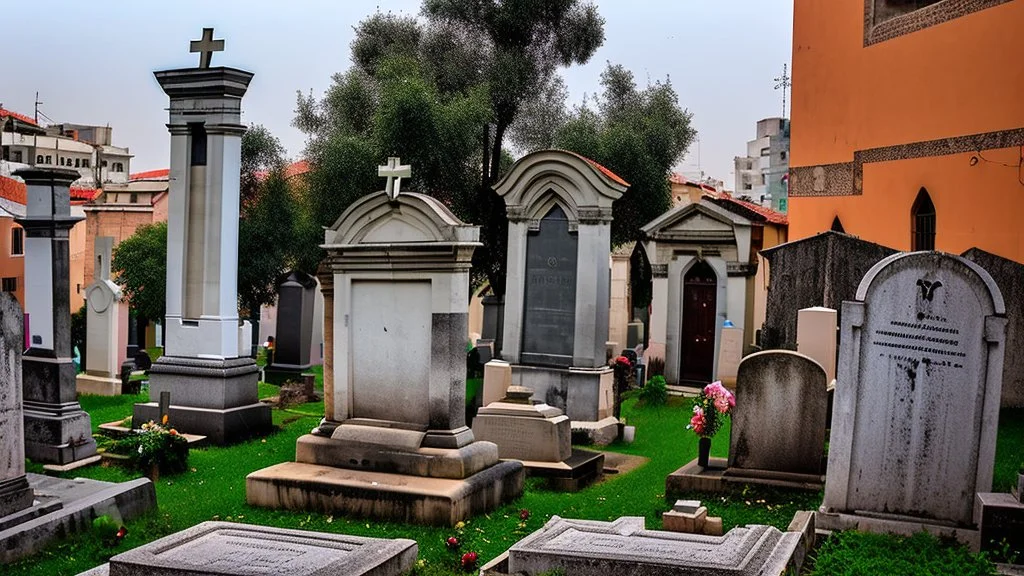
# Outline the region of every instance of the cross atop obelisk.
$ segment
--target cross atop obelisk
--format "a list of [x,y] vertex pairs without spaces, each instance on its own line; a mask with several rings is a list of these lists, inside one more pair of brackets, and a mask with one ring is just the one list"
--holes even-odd
[[200,61],[199,68],[209,68],[211,63],[213,52],[222,51],[224,50],[225,43],[224,39],[214,40],[213,37],[214,28],[204,28],[201,40],[194,40],[190,42],[190,53],[200,53]]
[[389,157],[386,165],[378,167],[378,176],[387,178],[386,191],[388,195],[392,200],[396,199],[400,192],[401,179],[411,177],[411,165],[400,165],[400,157]]

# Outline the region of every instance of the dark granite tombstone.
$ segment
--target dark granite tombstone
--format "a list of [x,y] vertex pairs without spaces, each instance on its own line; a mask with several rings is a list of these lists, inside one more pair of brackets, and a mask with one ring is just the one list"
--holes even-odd
[[[1007,305],[1006,350],[1003,367],[1003,380],[1001,392],[1001,407],[1024,407],[1024,309],[1020,306]],[[1024,301],[1024,266],[1020,263],[987,252],[978,248],[973,248],[963,253],[963,257],[978,264],[992,276],[1007,303],[1018,303]]]
[[272,362],[265,372],[265,381],[280,384],[288,380],[299,381],[302,373],[310,368],[310,354],[314,321],[313,314],[316,291],[316,279],[300,271],[291,271],[280,280],[279,289],[275,345]]
[[523,326],[523,346],[522,359],[523,363],[556,366],[572,366],[575,322],[577,255],[578,237],[569,230],[569,221],[564,212],[556,205],[541,221],[537,232],[531,233],[527,241],[525,307]]
[[874,264],[898,250],[862,240],[854,236],[832,231],[828,231],[810,237],[788,242],[760,252],[767,259],[770,269],[765,321],[763,325],[759,344],[762,349],[796,349],[798,310],[819,306],[840,310],[842,301],[853,299],[861,279]]

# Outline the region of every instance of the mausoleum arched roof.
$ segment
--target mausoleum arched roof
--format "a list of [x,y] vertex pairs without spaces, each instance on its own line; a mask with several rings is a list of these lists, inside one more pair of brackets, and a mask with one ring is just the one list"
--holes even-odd
[[352,204],[325,233],[326,246],[363,244],[445,242],[455,243],[477,242],[479,235],[478,227],[462,222],[439,200],[423,194],[402,191],[394,200],[383,190],[365,197]]

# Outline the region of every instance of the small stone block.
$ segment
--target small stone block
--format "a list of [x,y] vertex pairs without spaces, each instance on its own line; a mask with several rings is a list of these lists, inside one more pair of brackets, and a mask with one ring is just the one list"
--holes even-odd
[[697,500],[677,500],[673,506],[673,511],[683,513],[694,514],[701,506],[701,501]]
[[706,524],[707,514],[707,509],[704,507],[700,507],[693,513],[682,513],[674,511],[665,512],[663,516],[663,526],[665,530],[674,532],[687,533],[702,533]]
[[723,522],[721,517],[707,517],[704,526],[704,534],[711,536],[723,536]]

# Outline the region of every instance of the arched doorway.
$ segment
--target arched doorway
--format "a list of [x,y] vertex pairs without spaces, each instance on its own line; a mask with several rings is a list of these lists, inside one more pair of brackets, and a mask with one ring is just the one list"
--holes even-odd
[[684,276],[683,291],[679,381],[683,383],[706,383],[712,380],[714,368],[715,336],[717,309],[717,277],[712,267],[703,260],[694,264]]

